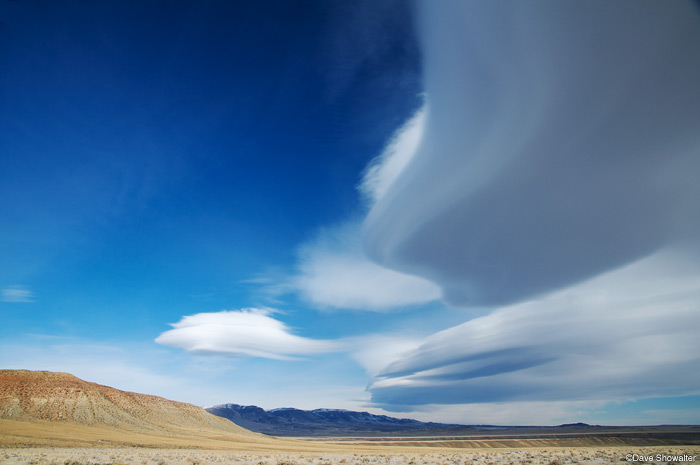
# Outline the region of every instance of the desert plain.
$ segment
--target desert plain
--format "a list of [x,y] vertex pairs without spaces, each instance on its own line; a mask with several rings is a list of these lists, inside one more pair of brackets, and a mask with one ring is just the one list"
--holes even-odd
[[443,449],[427,451],[405,450],[394,448],[374,452],[362,451],[353,453],[350,449],[343,451],[305,453],[257,452],[206,450],[144,448],[0,448],[0,463],[16,465],[116,465],[120,464],[143,465],[197,465],[220,464],[253,465],[468,465],[513,465],[517,464],[540,465],[656,463],[662,464],[681,463],[699,463],[700,446],[678,447],[641,447],[640,448],[620,447],[540,448],[506,449],[485,449],[455,450]]

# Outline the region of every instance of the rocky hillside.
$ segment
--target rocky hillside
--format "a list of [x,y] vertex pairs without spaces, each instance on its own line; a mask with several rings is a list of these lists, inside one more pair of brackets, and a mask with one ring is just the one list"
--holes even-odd
[[249,435],[249,431],[223,423],[199,407],[189,404],[172,401],[159,397],[122,391],[114,388],[84,381],[70,374],[40,371],[36,372],[21,370],[0,370],[0,418],[17,419],[35,419],[55,421],[65,421],[91,425],[98,424],[141,430],[156,430],[172,426],[213,428]]
[[194,405],[172,401],[159,397],[123,391],[94,383],[84,381],[70,374],[41,371],[13,370],[0,370],[0,445],[141,445],[169,447],[192,447],[265,449],[290,448],[288,444],[274,444],[275,440],[249,431],[213,415]]

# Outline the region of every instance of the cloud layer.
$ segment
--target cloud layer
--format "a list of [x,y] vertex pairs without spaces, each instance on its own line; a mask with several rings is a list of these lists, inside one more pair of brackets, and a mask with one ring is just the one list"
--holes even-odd
[[700,18],[691,2],[623,1],[540,2],[526,5],[519,2],[417,1],[428,107],[396,140],[410,140],[391,156],[385,156],[369,171],[365,188],[377,201],[364,224],[364,247],[372,260],[395,270],[420,276],[440,285],[447,302],[457,306],[510,304],[579,282],[648,255],[669,244],[700,237],[699,219],[700,127]]
[[163,333],[155,339],[158,344],[180,348],[192,353],[225,355],[239,357],[259,357],[273,359],[292,359],[297,355],[331,352],[339,348],[336,342],[306,338],[294,335],[284,323],[271,317],[272,310],[252,308],[234,311],[224,311],[212,313],[202,313],[185,316],[177,323],[170,325],[174,328]]
[[507,307],[433,335],[418,348],[402,355],[384,368],[370,387],[373,402],[388,405],[408,405],[527,401],[607,400],[700,394],[700,341],[695,333],[700,324],[700,267],[697,256],[666,252],[651,257],[542,299]]

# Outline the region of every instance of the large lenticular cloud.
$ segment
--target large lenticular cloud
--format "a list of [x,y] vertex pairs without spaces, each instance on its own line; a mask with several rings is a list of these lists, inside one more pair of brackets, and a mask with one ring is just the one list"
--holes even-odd
[[696,336],[700,323],[700,262],[697,257],[678,251],[668,250],[538,300],[513,305],[429,336],[419,347],[398,355],[380,371],[369,388],[373,402],[391,409],[399,405],[445,404],[532,401],[611,400],[660,396],[697,395],[700,390],[700,339]]
[[581,281],[652,254],[670,243],[692,242],[699,232],[700,154],[700,19],[693,3],[682,1],[598,0],[521,2],[514,0],[487,2],[446,0],[416,2],[423,50],[427,104],[420,144],[406,166],[376,202],[365,222],[365,249],[374,260],[398,271],[419,275],[440,285],[447,301],[455,305],[495,305],[512,303]]

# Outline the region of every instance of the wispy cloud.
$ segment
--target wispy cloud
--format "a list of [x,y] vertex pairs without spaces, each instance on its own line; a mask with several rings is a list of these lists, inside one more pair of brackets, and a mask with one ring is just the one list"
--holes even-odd
[[417,337],[410,337],[398,334],[373,334],[347,340],[350,351],[350,356],[362,366],[370,376],[376,376],[391,363],[402,358],[404,355],[409,354],[421,346],[424,340]]
[[300,256],[297,275],[291,279],[291,286],[308,301],[322,308],[336,308],[383,311],[432,301],[438,299],[440,295],[438,287],[424,279],[391,270],[369,261],[362,252],[359,241],[360,236],[359,225],[349,223],[325,232],[316,239],[303,247]]
[[370,163],[367,168],[360,186],[360,190],[367,198],[373,204],[383,197],[392,185],[404,170],[415,154],[422,139],[428,106],[424,105],[400,128],[396,132],[382,153]]
[[369,260],[361,248],[361,225],[359,221],[349,221],[320,231],[315,238],[299,247],[294,271],[284,273],[278,269],[271,269],[239,283],[258,287],[256,294],[268,305],[274,306],[284,304],[285,296],[296,294],[307,303],[320,310],[360,310],[386,312],[434,301],[440,298],[440,289],[432,283],[422,278],[388,269]]
[[275,311],[269,309],[248,308],[240,310],[224,311],[212,313],[202,313],[185,316],[177,323],[172,324],[173,329],[163,333],[155,339],[158,344],[180,348],[192,353],[224,355],[238,357],[258,357],[282,360],[292,360],[295,356],[336,351],[339,347],[337,342],[307,338],[292,334],[291,330],[282,322],[269,316]]
[[700,325],[700,267],[696,258],[664,252],[543,299],[514,305],[435,334],[416,349],[402,355],[383,369],[370,387],[373,401],[382,404],[411,405],[535,401],[604,400],[697,394],[700,388],[700,344],[695,331]]
[[[424,53],[424,77],[429,111],[409,123],[395,141],[414,141],[420,132],[420,143],[405,143],[411,149],[379,160],[383,169],[371,168],[366,190],[378,199],[364,223],[364,247],[372,260],[391,269],[424,277],[441,286],[446,301],[456,306],[510,304],[568,286],[644,257],[669,244],[700,237],[699,185],[700,167],[698,128],[700,121],[700,62],[697,58],[700,26],[693,3],[651,1],[538,3],[534,5],[517,2],[417,2],[420,35]],[[407,165],[403,157],[416,148]],[[393,162],[403,169],[394,176]]]
[[23,303],[34,302],[34,297],[33,293],[29,290],[21,286],[12,286],[3,288],[0,300],[4,302],[19,303]]

